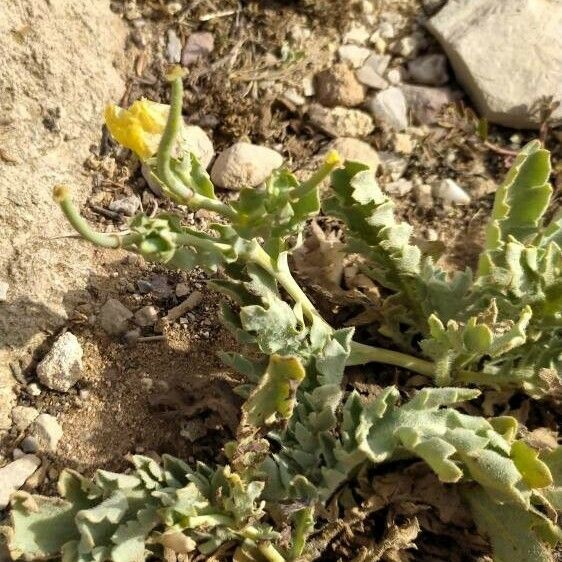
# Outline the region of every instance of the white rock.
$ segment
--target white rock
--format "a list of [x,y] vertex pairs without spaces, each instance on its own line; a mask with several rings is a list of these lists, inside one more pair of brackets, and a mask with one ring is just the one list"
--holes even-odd
[[447,178],[438,182],[432,186],[432,195],[437,198],[442,200],[444,204],[448,205],[452,204],[465,205],[470,203],[471,199],[469,195],[453,180],[449,178]]
[[400,84],[403,80],[403,73],[401,67],[395,67],[397,68],[392,68],[387,71],[385,76],[388,82],[392,85],[396,85]]
[[135,312],[134,316],[134,320],[137,325],[143,327],[150,326],[154,325],[158,318],[158,309],[152,305],[147,305]]
[[1,281],[0,282],[0,302],[6,302],[7,300],[7,296],[9,288],[9,284],[7,282]]
[[392,39],[396,36],[396,31],[392,23],[386,21],[382,21],[377,30],[381,38],[388,39]]
[[435,88],[405,84],[400,87],[406,99],[409,110],[415,121],[419,124],[434,124],[443,108],[447,105],[455,102],[460,98],[460,94],[448,88]]
[[29,428],[29,437],[36,439],[38,448],[38,450],[46,452],[55,452],[59,442],[63,434],[62,428],[57,420],[54,416],[47,414],[40,414]]
[[414,194],[418,205],[423,208],[431,208],[433,205],[432,189],[430,185],[424,184],[423,183],[414,186]]
[[407,67],[409,75],[412,81],[421,84],[433,86],[441,86],[449,80],[447,69],[447,58],[441,54],[431,54],[419,57],[409,62]]
[[105,332],[111,335],[119,335],[125,332],[128,326],[128,320],[132,318],[133,313],[119,301],[113,298],[109,298],[101,308],[98,317],[98,321]]
[[404,178],[401,178],[397,180],[389,183],[385,187],[385,191],[392,195],[401,197],[407,194],[412,190],[413,186],[413,182]]
[[298,92],[295,88],[288,88],[283,92],[283,96],[292,103],[297,106],[303,106],[306,101],[305,97]]
[[123,214],[127,216],[134,216],[138,210],[141,204],[140,200],[137,195],[132,195],[127,197],[114,200],[109,205],[109,209],[115,212]]
[[349,44],[364,45],[368,40],[370,36],[370,32],[366,28],[364,25],[356,24],[351,27],[351,29],[344,34],[343,39],[343,44]]
[[328,145],[326,152],[330,150],[336,150],[343,160],[347,160],[360,162],[369,166],[376,172],[380,163],[380,159],[376,150],[370,144],[355,138],[344,137],[340,138],[337,138]]
[[385,176],[388,176],[391,180],[395,181],[402,177],[408,166],[408,160],[391,152],[378,152],[381,161],[381,165]]
[[392,52],[405,58],[413,58],[417,55],[419,51],[427,46],[427,40],[421,32],[415,32],[413,34],[403,37],[394,43],[391,48]]
[[390,61],[390,56],[374,54],[369,56],[360,68],[356,72],[356,77],[359,82],[371,88],[378,89],[384,89],[388,86],[388,82],[383,77],[385,71]]
[[48,388],[61,392],[67,392],[79,379],[82,373],[82,364],[83,350],[78,340],[75,335],[67,331],[56,340],[47,354],[37,366],[37,373],[39,381]]
[[314,125],[327,134],[335,138],[340,136],[351,137],[361,137],[366,136],[371,133],[374,128],[374,124],[371,116],[361,110],[344,108],[345,107],[325,108],[318,104],[313,104],[309,107],[308,116],[310,120]]
[[13,407],[11,412],[13,424],[19,432],[25,431],[37,417],[39,415],[39,411],[35,407],[21,406],[22,405]]
[[338,48],[338,53],[339,59],[343,62],[349,63],[352,67],[357,68],[361,67],[366,60],[373,52],[368,48],[355,45],[343,45]]
[[197,157],[203,168],[207,169],[214,155],[214,149],[212,141],[204,130],[200,127],[196,125],[183,125],[181,132],[181,138],[179,142],[181,143],[181,148],[183,151],[192,153]]
[[211,171],[211,179],[217,186],[233,190],[239,190],[244,187],[256,187],[266,180],[275,168],[279,168],[283,162],[283,157],[277,152],[269,148],[244,142],[238,142],[221,153],[216,160]]
[[167,36],[167,43],[166,52],[167,58],[170,63],[179,63],[181,59],[182,53],[182,44],[180,39],[176,33],[173,29],[168,29]]
[[[482,116],[495,123],[516,128],[538,128],[540,119],[532,109],[543,96],[553,96],[555,100],[562,101],[562,2],[551,0],[515,0],[496,2],[485,0],[450,0],[444,8],[428,22],[428,27],[440,42],[448,56],[458,80],[469,94]],[[562,104],[553,113],[554,122],[562,122]]]
[[310,97],[315,95],[314,77],[310,75],[303,77],[302,81],[303,93],[305,97]]
[[0,509],[6,508],[9,503],[10,496],[20,488],[22,487],[25,482],[35,471],[39,467],[41,463],[40,459],[34,455],[26,455],[10,463],[0,469]]
[[400,89],[396,87],[392,87],[378,93],[368,101],[368,108],[378,124],[391,130],[400,131],[404,130],[408,125],[407,107],[404,95]]

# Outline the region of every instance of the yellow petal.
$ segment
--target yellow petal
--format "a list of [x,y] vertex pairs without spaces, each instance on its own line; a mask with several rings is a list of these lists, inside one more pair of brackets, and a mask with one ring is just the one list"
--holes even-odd
[[105,111],[105,122],[113,138],[122,145],[132,150],[144,161],[156,153],[165,127],[169,111],[169,105],[157,103],[143,98],[134,102],[129,109],[124,109],[114,105],[108,106]]

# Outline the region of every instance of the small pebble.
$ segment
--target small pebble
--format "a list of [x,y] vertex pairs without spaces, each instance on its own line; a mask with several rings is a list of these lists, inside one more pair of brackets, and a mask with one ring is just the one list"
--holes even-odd
[[185,283],[179,283],[176,285],[175,292],[176,296],[180,298],[185,296],[189,294],[190,292],[190,288],[189,284]]
[[14,492],[21,488],[26,481],[36,470],[41,465],[41,461],[36,455],[25,455],[0,468],[0,509],[4,509],[8,506],[10,497]]
[[400,89],[396,87],[391,87],[376,94],[368,103],[368,107],[371,113],[374,117],[378,125],[381,125],[391,130],[400,131],[404,130],[408,125],[407,105],[404,95]]
[[119,335],[125,332],[127,328],[128,322],[133,316],[133,313],[118,300],[113,298],[109,298],[100,310],[98,317],[98,321],[104,331],[110,335]]
[[181,40],[173,29],[168,29],[167,36],[167,40],[166,55],[169,62],[173,64],[179,63],[182,57],[182,45]]
[[40,414],[33,423],[29,430],[29,437],[36,439],[38,446],[38,451],[55,452],[58,444],[63,434],[63,430],[58,421],[55,417],[49,414]]
[[367,59],[373,52],[368,48],[355,45],[342,45],[338,50],[338,54],[340,61],[350,64],[354,68],[358,68],[362,66]]
[[37,397],[42,393],[41,389],[37,383],[34,382],[27,385],[26,388],[27,393],[31,396]]
[[198,61],[206,58],[211,54],[214,49],[214,37],[212,33],[208,32],[196,32],[189,35],[181,55],[181,61],[184,66],[190,66]]
[[11,411],[12,419],[14,425],[19,432],[25,431],[37,417],[39,415],[39,411],[35,407],[23,406],[19,405],[14,407]]
[[39,443],[36,438],[31,436],[27,436],[21,441],[20,446],[24,453],[36,453],[39,449]]
[[155,306],[151,305],[147,305],[135,312],[134,316],[134,320],[137,325],[141,327],[145,327],[153,325],[157,321],[158,317],[158,310]]
[[134,216],[140,207],[141,203],[139,197],[135,195],[132,195],[128,197],[122,198],[112,201],[109,205],[109,210],[128,216]]
[[449,178],[447,178],[440,181],[432,186],[432,192],[433,196],[443,201],[444,205],[452,204],[465,205],[470,203],[471,199],[467,192],[462,189],[455,181]]
[[9,284],[8,283],[4,281],[0,281],[0,302],[6,302],[9,288]]

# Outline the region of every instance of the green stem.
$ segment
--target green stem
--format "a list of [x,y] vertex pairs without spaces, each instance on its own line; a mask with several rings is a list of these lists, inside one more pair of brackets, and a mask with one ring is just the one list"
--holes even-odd
[[266,543],[262,543],[258,544],[258,549],[260,553],[264,555],[269,562],[286,562],[286,560],[269,541]]
[[227,219],[234,219],[238,213],[228,205],[217,199],[212,199],[193,192],[192,196],[186,203],[191,208],[196,209],[204,209],[215,212]]
[[63,212],[70,223],[79,234],[87,240],[98,246],[108,248],[119,248],[125,243],[133,240],[133,235],[128,235],[122,236],[115,234],[106,234],[95,231],[91,227],[81,215],[71,199],[69,193],[69,189],[65,186],[59,185],[54,188],[53,195],[56,202],[58,202]]
[[340,158],[336,152],[332,151],[327,156],[325,161],[317,172],[316,172],[307,180],[302,183],[294,192],[295,199],[303,196],[313,189],[314,189],[326,179],[335,168],[341,164]]
[[176,197],[186,202],[190,199],[193,194],[192,190],[186,187],[176,176],[172,170],[170,164],[174,143],[180,130],[182,122],[182,112],[183,90],[182,76],[177,73],[171,78],[171,98],[169,116],[163,133],[160,142],[157,155],[157,170],[158,176],[166,185]]
[[352,342],[351,353],[346,364],[347,366],[362,365],[373,362],[388,364],[400,367],[428,376],[434,376],[435,372],[435,366],[432,362],[420,359],[410,355],[403,353],[367,345],[356,342]]

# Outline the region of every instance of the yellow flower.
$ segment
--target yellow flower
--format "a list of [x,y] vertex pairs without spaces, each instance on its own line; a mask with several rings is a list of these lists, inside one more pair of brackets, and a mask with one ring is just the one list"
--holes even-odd
[[107,127],[114,139],[122,145],[132,150],[143,160],[150,158],[157,152],[161,137],[165,127],[170,108],[171,107],[142,98],[133,103],[127,110],[115,105],[108,106],[105,111],[105,120]]

